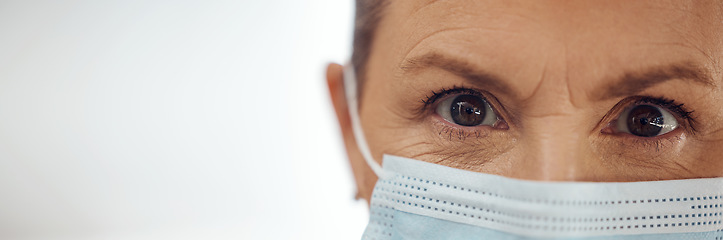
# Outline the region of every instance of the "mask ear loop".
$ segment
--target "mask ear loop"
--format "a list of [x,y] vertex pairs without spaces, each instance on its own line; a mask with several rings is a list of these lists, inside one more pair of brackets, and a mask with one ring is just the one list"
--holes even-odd
[[353,134],[358,148],[369,167],[373,170],[377,177],[381,178],[384,173],[382,168],[379,163],[375,161],[367,144],[360,121],[358,108],[359,106],[357,92],[357,84],[355,72],[353,67],[350,63],[344,66],[344,86],[346,98],[348,105]]

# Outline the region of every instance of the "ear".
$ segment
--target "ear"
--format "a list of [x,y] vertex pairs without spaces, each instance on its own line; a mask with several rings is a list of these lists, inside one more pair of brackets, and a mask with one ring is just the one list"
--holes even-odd
[[332,63],[328,65],[326,76],[332,103],[336,113],[343,137],[346,150],[355,179],[357,188],[357,198],[364,198],[369,203],[373,187],[377,180],[376,176],[364,160],[359,150],[353,134],[349,112],[346,97],[343,78],[343,67],[338,64]]

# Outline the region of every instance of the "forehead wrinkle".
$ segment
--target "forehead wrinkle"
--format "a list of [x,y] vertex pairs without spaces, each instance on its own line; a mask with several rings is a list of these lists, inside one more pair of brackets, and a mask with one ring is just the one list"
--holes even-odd
[[410,16],[412,16],[423,10],[427,8],[435,5],[441,1],[437,0],[429,0],[428,2],[424,3],[423,4],[423,5],[415,9],[411,12]]
[[423,43],[433,37],[440,34],[445,33],[449,33],[458,31],[471,30],[476,30],[494,32],[509,32],[509,29],[498,28],[470,27],[457,27],[453,28],[446,28],[434,31],[423,37],[410,46],[408,50],[404,54],[402,58],[402,62],[400,64],[400,69],[405,59],[408,59],[412,52]]
[[[683,42],[674,42],[667,45],[671,45],[689,49],[700,54],[706,58],[711,64],[715,66],[719,63],[713,55],[716,50],[710,48],[704,49],[707,44],[705,43],[706,35],[706,31],[711,29],[698,29],[697,31],[690,29],[681,29],[686,27],[684,26],[679,26],[671,25],[670,29],[678,34]],[[723,28],[719,28],[717,29],[723,31]],[[723,19],[721,19],[721,23],[723,23]],[[719,32],[719,37],[721,37],[720,34]]]
[[[676,12],[681,13],[689,17],[694,17],[695,19],[708,24],[715,24],[717,20],[723,20],[723,2],[717,1],[718,5],[717,6],[718,9],[705,5],[711,2],[697,1],[686,1],[678,0],[676,1],[668,1],[667,4],[662,4],[662,1],[657,3],[649,6],[649,10],[659,10]],[[713,11],[718,17],[718,19],[709,19],[703,15],[706,11],[708,12]],[[713,4],[717,3],[713,0]]]
[[[706,57],[716,72],[720,72],[720,59],[716,59],[718,50],[714,48],[704,46],[716,45],[716,39],[719,46],[722,42],[720,41],[723,31],[723,1],[671,1],[666,4],[654,4],[648,10],[666,11],[673,14],[667,14],[669,18],[665,25],[673,32],[680,36],[681,42],[667,43],[654,43],[664,45],[672,45],[690,49]],[[709,39],[715,42],[709,42]]]
[[402,64],[405,58],[406,60],[412,52],[420,45],[426,40],[434,36],[442,33],[449,32],[457,31],[467,29],[465,28],[445,28],[447,29],[442,29],[434,31],[430,33],[413,43],[409,48],[404,54],[402,58]]
[[[468,29],[472,29],[484,31],[512,33],[517,32],[529,32],[532,30],[544,29],[540,20],[527,15],[506,11],[504,7],[497,6],[492,4],[486,7],[484,11],[469,11],[475,7],[460,7],[460,5],[464,6],[482,4],[478,1],[447,1],[431,0],[431,1],[413,10],[402,19],[404,19],[400,29],[414,29],[401,34],[408,34],[407,40],[412,41],[416,36],[423,35],[418,39],[403,53],[404,59],[419,45],[427,39],[437,34],[452,31]],[[535,31],[534,37],[540,38],[541,37],[552,39],[554,38],[553,33],[546,31]],[[511,29],[510,24],[518,24],[520,19],[525,23],[522,28],[515,27]],[[432,29],[426,33],[418,34],[427,29]]]

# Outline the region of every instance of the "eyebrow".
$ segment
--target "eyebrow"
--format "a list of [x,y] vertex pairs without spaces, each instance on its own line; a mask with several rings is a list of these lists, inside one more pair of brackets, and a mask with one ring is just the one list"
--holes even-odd
[[716,88],[715,82],[712,78],[710,73],[704,68],[691,62],[681,62],[672,64],[648,68],[642,71],[626,72],[615,80],[609,81],[605,81],[607,86],[601,86],[601,94],[597,95],[597,100],[604,100],[634,95],[646,89],[671,80],[680,80],[692,83],[696,83],[707,87]]
[[405,59],[400,66],[404,73],[411,73],[429,67],[436,67],[476,83],[477,84],[496,90],[503,93],[512,94],[512,88],[501,78],[493,74],[474,67],[471,63],[460,59],[453,58],[434,52],[408,59]]
[[[646,89],[671,80],[681,80],[700,84],[709,87],[717,87],[709,72],[704,68],[691,62],[682,62],[666,65],[653,67],[640,71],[628,71],[613,80],[604,81],[603,85],[594,89],[603,89],[597,94],[592,94],[594,100],[604,100],[622,97],[632,96]],[[513,94],[512,88],[501,78],[493,74],[477,68],[467,61],[460,59],[449,57],[436,52],[432,52],[421,56],[403,60],[400,68],[406,73],[411,73],[424,68],[433,67],[439,68],[483,86],[508,94]]]

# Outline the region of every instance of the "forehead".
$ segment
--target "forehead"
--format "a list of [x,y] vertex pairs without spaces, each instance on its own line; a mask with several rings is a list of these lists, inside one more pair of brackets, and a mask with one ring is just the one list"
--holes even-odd
[[527,1],[523,3],[505,0],[496,1],[464,0],[446,1],[393,1],[385,15],[385,23],[406,40],[414,42],[447,31],[456,31],[469,30],[468,35],[475,31],[486,32],[486,38],[507,38],[516,36],[529,41],[555,41],[568,45],[600,45],[605,43],[660,44],[684,41],[699,43],[708,39],[720,43],[720,32],[723,19],[723,3],[715,1],[546,1]]
[[405,59],[431,52],[439,52],[465,58],[474,65],[483,66],[493,72],[502,72],[508,79],[514,79],[520,86],[535,85],[538,80],[532,77],[547,74],[556,79],[573,79],[573,84],[584,85],[619,75],[624,70],[632,70],[679,62],[693,62],[719,74],[723,26],[723,3],[715,1],[526,1],[474,1],[392,1],[385,11],[375,42],[375,48],[384,50],[373,52],[371,60],[375,59],[385,63],[376,65],[390,71],[397,71]]

